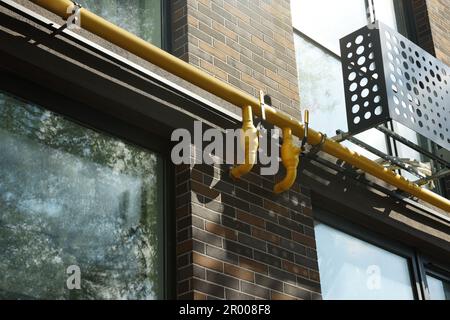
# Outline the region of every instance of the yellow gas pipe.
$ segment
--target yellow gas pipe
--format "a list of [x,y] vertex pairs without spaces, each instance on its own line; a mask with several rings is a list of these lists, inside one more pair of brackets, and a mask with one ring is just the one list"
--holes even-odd
[[258,133],[256,128],[253,123],[252,109],[251,106],[245,106],[242,110],[242,115],[243,121],[242,132],[240,136],[241,142],[241,146],[244,150],[245,156],[245,160],[244,164],[236,166],[231,169],[230,173],[233,178],[237,179],[251,171],[256,161],[259,142],[258,139]]
[[[94,14],[84,9],[80,9],[81,27],[106,40],[164,69],[237,106],[251,106],[256,116],[261,116],[261,106],[258,99],[215,78],[138,37]],[[330,139],[324,139],[321,133],[309,129],[308,143],[313,145],[322,143],[321,150],[354,166],[418,198],[444,210],[450,213],[450,201],[426,189],[422,188],[392,171],[387,169],[380,165]],[[291,128],[293,134],[301,139],[304,135],[304,126],[299,121],[284,113],[269,106],[265,106],[265,116],[267,121],[280,128]],[[68,0],[29,0],[32,2],[43,7],[61,17],[67,19],[74,4]]]
[[283,128],[283,142],[281,148],[281,156],[283,165],[286,169],[286,173],[285,178],[274,186],[274,193],[278,194],[288,190],[291,188],[295,181],[297,176],[297,169],[299,162],[299,155],[301,151],[301,148],[296,146],[293,137],[291,128]]

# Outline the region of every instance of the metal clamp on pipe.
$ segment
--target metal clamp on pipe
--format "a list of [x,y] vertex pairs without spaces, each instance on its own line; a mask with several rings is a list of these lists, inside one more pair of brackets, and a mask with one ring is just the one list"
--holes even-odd
[[291,128],[283,128],[283,142],[281,148],[281,156],[283,165],[286,170],[286,174],[285,178],[274,186],[274,193],[278,194],[288,190],[291,188],[295,181],[297,176],[297,169],[300,160],[299,157],[301,150],[301,148],[296,145],[294,141]]
[[230,172],[231,177],[235,179],[239,179],[244,175],[251,171],[256,161],[257,154],[259,143],[258,135],[258,131],[253,123],[252,108],[251,106],[247,106],[242,109],[243,124],[242,131],[240,138],[241,146],[244,150],[245,155],[245,159],[244,163],[233,167]]

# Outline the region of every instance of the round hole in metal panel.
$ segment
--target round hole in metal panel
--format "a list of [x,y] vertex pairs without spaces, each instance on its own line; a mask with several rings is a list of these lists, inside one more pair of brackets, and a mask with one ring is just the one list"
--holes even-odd
[[366,88],[362,90],[361,95],[362,98],[366,98],[369,94],[370,93],[369,89]]
[[359,59],[358,57],[357,64],[361,66],[366,62],[366,58],[363,56],[362,55]]
[[381,106],[377,106],[374,111],[374,114],[378,116],[382,114],[382,108]]
[[361,46],[358,47],[356,51],[356,54],[359,55],[360,55],[364,52],[365,48],[362,44]]
[[391,80],[395,83],[396,82],[396,78],[394,74],[392,72],[390,75]]
[[398,105],[400,102],[400,101],[397,96],[394,95],[393,97],[394,103]]
[[355,39],[355,43],[357,44],[361,44],[364,39],[365,38],[361,35],[360,35]]
[[368,79],[366,78],[362,78],[359,84],[360,84],[361,87],[365,87],[368,83]]
[[348,77],[349,82],[350,81],[354,81],[355,80],[357,75],[356,72],[351,72]]

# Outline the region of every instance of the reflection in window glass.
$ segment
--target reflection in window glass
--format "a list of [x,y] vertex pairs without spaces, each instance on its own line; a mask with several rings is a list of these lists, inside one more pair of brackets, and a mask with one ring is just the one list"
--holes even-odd
[[76,1],[89,10],[98,15],[155,45],[161,48],[162,38],[161,1],[161,0],[79,0]]
[[[160,291],[160,248],[158,221],[161,211],[161,160],[157,155],[103,134],[90,130],[43,109],[0,92],[0,298],[51,299],[147,299],[158,298]],[[68,276],[65,271],[73,264],[81,268],[81,290],[68,290],[66,284]]]
[[336,57],[332,56],[306,40],[300,36],[295,35],[296,57],[299,81],[301,107],[309,109],[314,126],[330,136],[334,136],[336,129],[347,130],[347,127],[344,91],[342,75],[341,63]]
[[445,282],[439,279],[429,275],[427,275],[426,278],[427,281],[430,298],[432,300],[450,300],[450,283]]
[[413,290],[411,284],[409,268],[407,259],[396,255],[390,252],[346,234],[321,223],[317,223],[315,229],[322,293],[324,299],[337,300],[353,299],[366,300],[392,299],[401,300],[414,299]]
[[293,27],[340,56],[339,39],[367,24],[365,2],[364,0],[347,0],[343,1],[329,0],[292,0],[291,4]]
[[378,21],[380,21],[385,24],[391,28],[395,30],[397,30],[397,23],[395,13],[394,3],[393,1],[395,0],[374,0],[374,4],[376,13],[376,17]]

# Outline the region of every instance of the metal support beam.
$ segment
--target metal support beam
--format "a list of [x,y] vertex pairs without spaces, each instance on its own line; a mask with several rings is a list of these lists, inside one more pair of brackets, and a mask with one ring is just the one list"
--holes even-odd
[[428,151],[396,133],[383,126],[377,126],[376,129],[387,135],[397,141],[422,154],[448,168],[450,168],[450,163]]
[[[406,165],[400,161],[395,157],[386,154],[356,138],[351,136],[347,136],[346,139],[347,140],[363,148],[381,158],[399,167],[399,168],[404,170],[420,178],[424,178],[425,177],[412,167]],[[337,131],[338,135],[343,134],[345,134],[341,131],[339,130]]]
[[429,181],[436,180],[443,178],[447,176],[450,176],[450,169],[444,169],[430,176],[425,177],[420,179],[414,182],[417,183],[419,185],[423,185],[429,182]]

